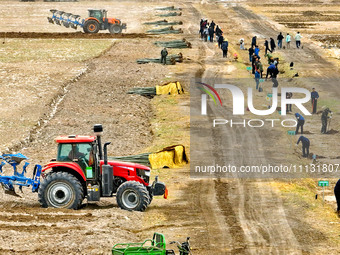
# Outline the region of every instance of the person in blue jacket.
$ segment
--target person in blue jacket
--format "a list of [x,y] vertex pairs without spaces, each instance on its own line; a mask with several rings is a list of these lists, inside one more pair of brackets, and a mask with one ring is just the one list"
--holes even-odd
[[336,198],[337,206],[337,214],[340,219],[340,179],[339,179],[336,184],[334,189],[334,193]]
[[254,52],[257,57],[259,57],[259,54],[260,50],[258,45],[256,45],[255,48]]
[[315,88],[313,88],[311,94],[312,109],[312,113],[315,114],[316,114],[317,108],[317,101],[319,97],[319,95],[317,91],[316,92]]
[[297,142],[297,146],[301,140],[302,144],[302,148],[303,154],[302,156],[304,157],[308,157],[309,153],[310,142],[309,139],[303,136],[300,136]]
[[298,134],[299,129],[301,126],[301,134],[303,134],[303,126],[305,122],[305,120],[303,116],[298,113],[295,113],[295,116],[298,122],[296,128],[296,130],[295,134]]

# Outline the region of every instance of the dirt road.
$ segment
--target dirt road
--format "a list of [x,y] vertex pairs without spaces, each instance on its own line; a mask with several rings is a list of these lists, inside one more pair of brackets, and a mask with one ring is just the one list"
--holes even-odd
[[[220,251],[232,254],[311,254],[316,247],[321,247],[325,236],[306,222],[298,227],[293,222],[303,221],[298,214],[289,215],[289,208],[280,197],[279,193],[267,186],[263,180],[253,180],[235,179],[228,181],[223,180],[213,181],[201,181],[199,185],[209,185],[214,190],[209,192],[211,201],[218,202],[212,205],[216,208],[211,214],[216,218],[223,219],[223,223],[219,222],[220,229],[217,235],[223,240],[219,245],[228,249]],[[204,134],[197,134],[191,144],[191,149],[196,152],[191,154],[191,165],[208,165],[212,163],[224,163],[234,165],[256,165],[283,162],[279,155],[270,152],[270,144],[276,144],[276,137],[280,135],[280,131],[258,130],[250,128],[232,128],[224,127],[212,129],[207,123],[211,123],[208,116],[206,120],[199,123],[199,128],[197,132],[204,130]],[[221,52],[217,52],[211,44],[203,44],[206,46],[200,50],[204,70],[198,73],[205,83],[210,84],[229,73],[231,63],[218,60]],[[327,69],[330,74],[334,73],[334,67],[306,45],[303,51],[286,53],[287,57],[293,57],[292,61],[296,61],[297,65],[304,63],[307,57],[309,66],[304,65],[301,69],[306,70],[313,70],[317,76],[319,70]],[[255,14],[250,12],[241,6],[233,8],[248,28],[248,33],[254,33],[263,37],[273,36],[279,34],[270,25]],[[208,109],[213,115],[223,119],[232,119],[231,114],[216,107],[208,104]],[[217,12],[218,8],[210,7],[215,10],[213,20],[227,20],[228,16]],[[302,236],[312,240],[315,245],[311,246]],[[334,89],[336,85],[335,79],[329,89]],[[196,130],[192,125],[192,133]]]

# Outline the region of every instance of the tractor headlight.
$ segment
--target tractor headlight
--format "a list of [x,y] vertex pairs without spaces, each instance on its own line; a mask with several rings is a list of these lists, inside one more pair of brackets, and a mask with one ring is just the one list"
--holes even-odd
[[137,167],[136,171],[137,175],[141,178],[147,183],[149,183],[150,177],[150,171],[148,170],[142,169],[138,169]]

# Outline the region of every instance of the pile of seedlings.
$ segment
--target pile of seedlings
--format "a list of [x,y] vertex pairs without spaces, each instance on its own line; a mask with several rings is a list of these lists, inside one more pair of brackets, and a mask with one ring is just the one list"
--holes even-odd
[[147,33],[156,34],[177,34],[182,33],[184,32],[180,29],[175,29],[171,26],[168,26],[170,27],[166,27],[161,29],[156,29],[148,30]]
[[162,17],[178,16],[180,16],[183,14],[181,12],[168,12],[170,13],[162,14],[157,15],[157,16]]
[[138,88],[133,88],[133,89],[127,92],[127,94],[136,94],[144,96],[149,98],[153,98],[156,94],[156,87],[136,87]]
[[187,39],[182,39],[182,40],[164,41],[158,41],[154,42],[155,45],[160,47],[173,48],[191,48],[191,43],[186,40]]
[[151,22],[146,22],[142,24],[147,25],[155,25],[162,26],[166,25],[170,26],[175,25],[181,25],[184,23],[181,21],[176,21],[168,22],[168,21],[164,19],[164,20],[155,21]]
[[114,160],[128,162],[136,163],[148,166],[150,166],[149,157],[149,155],[152,153],[145,153],[141,154],[128,156],[112,157],[108,157],[109,160]]
[[160,85],[155,86],[157,87],[140,87],[134,88],[126,93],[129,94],[136,94],[144,96],[148,98],[152,98],[157,95],[172,95],[183,94],[184,90],[180,83],[181,82],[176,81],[174,82],[167,83]]
[[179,8],[173,6],[169,6],[169,7],[156,8],[155,10],[170,11],[181,10],[183,9]]

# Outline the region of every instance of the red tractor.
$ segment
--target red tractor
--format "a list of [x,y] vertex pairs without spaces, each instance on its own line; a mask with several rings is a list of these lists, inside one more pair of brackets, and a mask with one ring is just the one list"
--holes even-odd
[[38,193],[39,201],[43,207],[48,207],[78,209],[82,204],[82,202],[86,196],[88,201],[99,201],[101,197],[112,197],[115,193],[118,206],[123,209],[127,210],[144,211],[151,202],[153,197],[164,195],[165,199],[167,195],[167,190],[165,184],[159,181],[157,176],[154,182],[150,185],[150,168],[146,166],[133,163],[120,162],[107,160],[107,147],[111,142],[105,143],[102,149],[101,140],[101,136],[103,132],[102,124],[94,125],[94,130],[95,136],[79,136],[74,135],[57,137],[58,149],[57,158],[50,161],[42,170],[42,178]]

